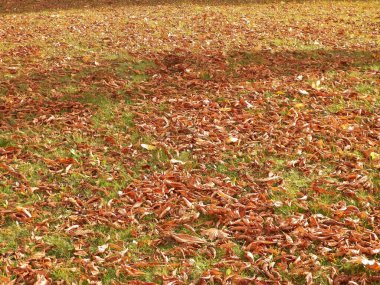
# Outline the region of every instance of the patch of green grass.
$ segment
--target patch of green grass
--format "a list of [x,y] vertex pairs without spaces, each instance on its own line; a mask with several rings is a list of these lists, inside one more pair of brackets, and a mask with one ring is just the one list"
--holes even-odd
[[137,131],[133,131],[130,135],[130,137],[131,143],[136,145],[143,142],[143,143],[147,143],[149,144],[153,139],[151,137],[142,135],[141,133]]
[[37,186],[40,181],[41,181],[41,177],[48,174],[49,172],[44,162],[40,161],[41,162],[31,163],[27,162],[18,166],[18,171],[25,176],[29,183],[33,186]]
[[170,105],[167,103],[162,103],[158,104],[157,108],[162,112],[166,112],[170,111]]
[[338,100],[333,103],[327,106],[327,111],[333,114],[335,114],[343,110],[347,107],[347,103],[343,100]]
[[98,110],[94,116],[91,119],[94,124],[96,128],[107,126],[108,124],[114,120],[117,106],[114,102],[105,98],[102,99],[104,100],[100,100],[97,105],[98,105]]
[[116,61],[120,59],[120,55],[119,54],[105,53],[102,57],[102,59],[109,61]]
[[[54,281],[65,281],[66,284],[72,284],[77,281],[80,277],[80,273],[77,267],[76,270],[69,268],[60,267],[55,269],[51,272],[51,276]],[[73,267],[74,269],[74,264]]]
[[316,50],[320,48],[320,46],[315,44],[311,44],[295,38],[277,38],[270,41],[270,44],[280,48],[290,48],[295,49],[298,51],[311,51]]
[[208,81],[212,80],[212,76],[209,72],[203,71],[205,72],[201,72],[200,77],[200,79],[207,81]]
[[[14,194],[14,191],[12,191],[11,186],[7,185],[5,186],[0,184],[0,193],[2,194],[9,195]],[[6,201],[1,201],[0,203],[1,203]]]
[[175,159],[177,159],[183,162],[184,163],[183,167],[187,170],[189,171],[197,169],[199,169],[199,165],[196,159],[195,160],[191,151],[181,151],[178,156],[175,154],[173,154]]
[[0,229],[0,253],[4,254],[5,253],[11,250],[12,251],[17,251],[17,249],[20,245],[25,244],[25,241],[31,234],[27,228],[23,226],[17,225],[16,223],[12,223],[7,226],[2,225]]
[[110,285],[113,284],[114,280],[117,280],[121,282],[121,281],[125,281],[123,277],[125,276],[119,274],[119,277],[115,268],[107,268],[106,272],[102,275],[102,284]]
[[7,95],[9,90],[6,86],[0,86],[0,97]]
[[[235,244],[232,248],[232,249],[236,256],[240,257],[241,258],[245,258],[246,251],[245,253],[245,251],[240,244]],[[254,256],[254,258],[258,258],[258,256]]]
[[[133,105],[133,100],[132,100],[130,92],[129,92],[126,90],[117,90],[118,97],[119,96],[123,98],[124,98],[124,102],[128,105]],[[126,87],[127,89],[128,87],[128,83]]]
[[380,71],[380,64],[372,64],[374,65],[369,65],[364,68],[372,71]]
[[[294,273],[287,271],[286,272],[282,270],[278,273],[280,273],[283,279],[288,281],[288,282],[292,281],[292,284],[306,284],[306,278],[305,274],[302,274],[298,272],[296,273]],[[317,283],[321,285],[323,284],[326,285],[329,283]]]
[[118,229],[120,228],[115,228],[107,226],[103,226],[100,228],[103,233],[106,233],[118,240],[129,241],[135,238],[133,234],[134,229],[133,227],[129,227]]
[[88,138],[84,136],[84,134],[80,132],[74,132],[73,134],[72,132],[71,139],[77,144],[79,144],[87,142]]
[[75,85],[66,85],[61,91],[65,94],[75,94],[79,92],[80,91],[80,87]]
[[155,171],[160,170],[165,170],[170,160],[169,156],[168,155],[165,151],[160,148],[157,149],[152,151],[147,151],[148,154],[150,154],[147,158],[146,160],[142,160],[137,163],[136,166],[135,170],[139,171],[143,168],[142,167],[147,165],[150,166],[151,170]]
[[239,60],[239,64],[244,65],[255,64],[259,65],[268,63],[267,62],[267,61],[264,57],[264,56],[258,53],[250,52],[244,52],[242,57],[240,61]]
[[309,202],[308,204],[308,208],[311,213],[316,214],[321,214],[325,216],[331,216],[332,212],[331,208],[328,206],[332,203],[331,198],[332,197],[322,197],[316,201]]
[[[375,176],[377,175],[371,175],[370,178],[371,179],[375,189],[380,189],[380,177],[379,175]],[[380,194],[379,192],[380,192],[380,191],[375,191],[377,192],[374,194]]]
[[198,254],[192,259],[191,258],[192,265],[192,269],[190,275],[189,273],[189,278],[192,280],[196,280],[202,276],[204,272],[211,268],[213,268],[213,265],[216,264],[219,260],[218,258],[212,259],[209,257],[204,255]]
[[246,66],[252,64],[256,64],[261,65],[259,64],[264,64],[267,62],[265,58],[261,53],[253,51],[252,52],[246,51],[242,51],[244,52],[239,52],[237,56],[233,54],[228,58],[228,61],[230,68],[234,69],[235,68],[239,65]]
[[311,181],[310,177],[308,177],[304,174],[299,171],[295,170],[291,170],[287,172],[284,175],[285,188],[286,188],[288,192],[287,195],[289,195],[290,194],[293,198],[300,190],[304,190],[309,187]]
[[281,206],[277,207],[274,208],[274,213],[276,214],[280,214],[286,216],[290,216],[295,214],[296,213],[301,213],[305,211],[296,204],[298,203],[292,202],[294,203],[291,202],[287,203],[283,203]]
[[365,273],[371,274],[371,271],[364,267],[363,265],[349,262],[341,260],[337,260],[335,265],[338,269],[339,267],[339,271],[348,275],[359,275]]
[[358,84],[356,87],[357,92],[364,95],[373,94],[375,94],[375,86],[368,83],[360,83],[362,84]]
[[127,179],[129,180],[111,181],[107,180],[107,178],[102,178],[98,177],[95,181],[91,181],[90,183],[95,185],[106,191],[107,192],[99,192],[99,196],[103,197],[106,203],[110,200],[118,197],[118,191],[120,191],[127,186],[127,185],[130,181],[130,177],[126,177],[123,179]]
[[123,125],[123,126],[128,127],[133,127],[135,126],[134,119],[135,115],[132,113],[123,113],[121,117],[121,121]]
[[[276,189],[271,191],[270,197],[272,201],[279,201],[283,204],[274,208],[275,212],[279,214],[288,215],[298,212],[305,212],[298,204],[296,199],[301,191],[306,191],[309,186],[310,186],[311,180],[309,177],[307,177],[300,172],[296,170],[293,169],[282,174],[283,180],[283,188]],[[286,190],[281,190],[284,188]]]
[[0,137],[0,147],[4,147],[3,148],[11,146],[14,144],[14,141],[10,139],[2,137]]
[[232,179],[236,180],[239,176],[239,171],[237,170],[235,170],[235,168],[230,166],[230,164],[226,163],[216,163],[218,164],[213,164],[208,166],[211,170],[215,170],[218,173],[224,174],[225,175]]
[[51,248],[48,252],[49,255],[53,255],[57,257],[58,258],[70,258],[72,255],[74,248],[74,247],[70,239],[71,238],[66,237],[62,234],[57,234],[53,235],[48,235],[44,237],[44,240],[49,246],[50,244]]
[[28,90],[29,86],[27,83],[19,83],[17,86],[18,91],[22,92],[26,92]]
[[125,77],[125,76],[130,74],[131,72],[131,64],[128,62],[117,62],[117,67],[115,68],[115,72],[118,77]]
[[[271,167],[272,172],[276,173],[283,170],[285,168],[287,160],[286,158],[274,156],[264,152],[262,153],[258,153],[260,154],[259,158],[261,163],[268,163],[272,166]],[[258,154],[257,150],[254,154]]]
[[59,77],[57,81],[59,81],[59,83],[64,84],[68,84],[77,83],[75,79],[75,74],[71,74],[71,70],[66,70],[66,72]]
[[[367,100],[363,100],[360,99],[356,100],[352,100],[349,102],[352,107],[358,109],[362,109],[372,112],[376,111],[378,106],[380,103],[375,102],[371,102]],[[356,121],[359,123],[361,123],[362,117],[357,116]]]
[[154,62],[153,61],[145,60],[141,60],[136,62],[133,64],[133,69],[143,71],[147,70],[156,66]]
[[183,151],[179,153],[178,159],[184,162],[191,161],[193,158],[193,153],[192,155],[191,151]]
[[130,81],[128,85],[129,87],[134,85],[145,81],[149,79],[149,75],[144,72],[150,68],[154,68],[155,66],[154,62],[150,61],[141,60],[141,61],[130,62],[130,61],[121,62],[117,62],[115,70],[116,75],[119,77],[123,78],[127,77],[131,80]]

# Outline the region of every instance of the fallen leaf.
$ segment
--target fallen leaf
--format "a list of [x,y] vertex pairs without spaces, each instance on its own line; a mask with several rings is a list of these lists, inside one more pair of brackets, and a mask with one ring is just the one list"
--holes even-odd
[[173,164],[179,164],[183,165],[186,163],[180,160],[175,159],[171,159],[170,162]]
[[44,275],[42,275],[38,274],[37,277],[37,279],[35,283],[33,284],[36,285],[46,285],[50,283],[49,281],[48,283],[48,281]]
[[208,237],[212,241],[216,239],[223,239],[228,238],[228,234],[223,231],[216,228],[212,228],[201,231],[201,234]]
[[370,155],[371,160],[375,160],[374,161],[380,160],[380,154],[375,152],[371,152]]
[[237,137],[229,136],[226,140],[227,143],[234,143],[238,141],[238,138]]
[[109,246],[108,244],[103,244],[105,245],[98,246],[98,252],[100,253],[104,253]]
[[295,108],[300,109],[305,107],[305,104],[301,103],[298,103],[294,105]]
[[177,242],[189,244],[202,244],[206,243],[206,240],[203,239],[195,236],[193,236],[186,234],[181,234],[171,233],[171,237],[175,239]]
[[157,147],[153,145],[147,144],[141,144],[141,147],[147,150],[153,150],[157,149]]

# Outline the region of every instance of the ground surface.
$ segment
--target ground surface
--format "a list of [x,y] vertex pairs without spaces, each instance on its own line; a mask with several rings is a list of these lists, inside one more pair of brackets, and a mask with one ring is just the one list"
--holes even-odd
[[12,1],[0,1],[0,212],[0,283],[33,284],[121,284],[288,284],[345,284],[352,281],[362,284],[380,284],[380,209],[379,205],[380,133],[380,6],[378,1],[343,2],[243,4],[237,5],[180,3],[160,5],[102,2],[70,1]]

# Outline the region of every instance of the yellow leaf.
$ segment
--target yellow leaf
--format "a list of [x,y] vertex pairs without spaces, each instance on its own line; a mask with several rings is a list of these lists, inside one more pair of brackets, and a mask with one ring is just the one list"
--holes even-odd
[[141,144],[141,147],[147,150],[153,150],[157,149],[157,147],[153,145],[145,144]]
[[88,63],[91,62],[91,56],[87,55],[83,56],[82,55],[82,60],[84,63]]
[[305,107],[305,104],[301,103],[298,103],[294,105],[294,107],[299,109]]
[[346,131],[350,131],[354,130],[354,126],[346,123],[344,124],[343,125],[342,123],[341,128]]
[[380,154],[375,152],[371,152],[370,155],[371,159],[375,161],[378,160],[380,160]]
[[312,83],[312,88],[317,89],[315,90],[320,90],[321,89],[320,86],[321,83],[320,80],[316,80],[318,81]]

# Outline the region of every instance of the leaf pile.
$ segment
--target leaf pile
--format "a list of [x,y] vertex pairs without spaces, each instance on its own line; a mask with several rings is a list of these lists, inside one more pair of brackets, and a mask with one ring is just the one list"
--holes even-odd
[[279,3],[216,3],[208,4],[133,2],[83,2],[28,1],[21,7],[12,0],[1,3],[0,28],[0,283],[29,284],[369,284],[380,282],[380,210],[378,202],[380,198],[380,8],[375,1],[355,2]]

